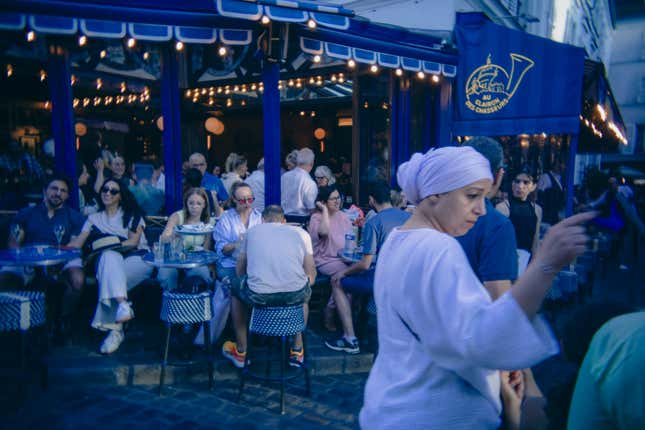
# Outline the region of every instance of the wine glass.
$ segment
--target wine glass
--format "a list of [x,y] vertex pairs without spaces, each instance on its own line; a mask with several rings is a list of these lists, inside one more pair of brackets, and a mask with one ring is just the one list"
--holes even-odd
[[20,224],[15,223],[10,225],[10,233],[11,237],[15,240],[16,246],[16,252],[18,256],[20,253],[20,244],[19,242],[22,231]]
[[65,233],[65,229],[64,225],[60,224],[56,224],[53,229],[54,234],[56,237],[58,245],[59,250],[60,248],[62,239]]

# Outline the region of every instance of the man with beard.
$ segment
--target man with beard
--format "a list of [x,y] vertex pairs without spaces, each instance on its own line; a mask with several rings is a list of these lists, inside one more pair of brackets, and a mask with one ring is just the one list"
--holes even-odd
[[[43,202],[35,206],[25,208],[19,211],[12,223],[20,226],[20,232],[18,237],[10,236],[8,244],[9,248],[16,248],[23,245],[42,244],[56,246],[58,242],[54,233],[54,226],[62,225],[65,230],[60,244],[68,244],[73,236],[78,235],[84,222],[83,216],[75,210],[68,207],[65,203],[69,197],[70,183],[67,178],[60,176],[53,176],[45,181]],[[77,258],[68,262],[62,269],[62,277],[65,281],[65,288],[60,306],[59,317],[63,320],[67,319],[77,303],[84,284],[84,276],[81,259]],[[21,277],[21,281],[26,283],[32,281],[34,276],[32,269],[20,267],[4,267],[2,271],[3,278],[12,273]],[[0,285],[7,285],[7,282],[1,282]]]

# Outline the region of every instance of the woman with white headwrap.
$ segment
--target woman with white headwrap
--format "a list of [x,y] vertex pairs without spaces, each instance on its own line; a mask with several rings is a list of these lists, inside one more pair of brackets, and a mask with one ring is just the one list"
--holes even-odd
[[379,351],[366,385],[364,404],[360,414],[360,426],[365,429],[421,428],[428,429],[495,429],[499,427],[501,409],[499,369],[520,369],[529,367],[557,352],[558,346],[547,326],[536,314],[554,276],[559,269],[585,250],[586,236],[579,224],[591,218],[594,214],[583,214],[568,219],[550,229],[534,260],[511,290],[494,302],[473,272],[461,247],[453,237],[465,234],[485,211],[484,199],[492,184],[491,171],[487,160],[472,148],[447,147],[416,155],[399,167],[397,178],[409,201],[417,206],[413,216],[402,226],[391,231],[380,253],[375,275],[374,294],[377,307]]

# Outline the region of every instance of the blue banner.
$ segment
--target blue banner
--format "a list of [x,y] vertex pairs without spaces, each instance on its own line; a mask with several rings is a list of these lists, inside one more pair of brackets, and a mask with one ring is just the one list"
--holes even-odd
[[578,133],[584,68],[584,49],[562,44],[494,24],[480,13],[465,13],[457,15],[456,36],[459,51],[457,88],[453,132],[458,135],[510,135],[524,133]]

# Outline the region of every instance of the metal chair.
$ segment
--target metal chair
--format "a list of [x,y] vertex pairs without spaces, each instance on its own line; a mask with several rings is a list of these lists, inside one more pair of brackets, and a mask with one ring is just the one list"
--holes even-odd
[[[254,307],[252,311],[248,329],[247,358],[240,375],[240,383],[237,402],[241,401],[246,377],[248,376],[267,381],[280,381],[280,396],[281,414],[285,414],[285,380],[294,378],[298,373],[286,378],[286,363],[288,359],[287,337],[303,332],[303,348],[305,348],[304,339],[304,332],[306,328],[303,305],[294,306],[274,307]],[[267,357],[267,364],[265,377],[250,372],[252,336],[257,335],[272,337],[279,337],[281,341],[280,366],[280,378],[269,377],[270,363],[270,357]],[[310,384],[309,371],[305,355],[305,360],[301,367],[304,372],[306,387],[306,394],[310,396]]]
[[[207,291],[195,294],[177,293],[167,291],[163,293],[160,319],[165,322],[166,328],[166,334],[165,345],[161,367],[159,387],[159,395],[162,395],[170,344],[171,330],[173,324],[203,324],[204,335],[204,343],[206,350],[208,370],[209,386],[209,391],[213,387],[213,363],[212,350],[210,340],[210,321],[212,317],[212,291]],[[171,363],[179,365],[191,364],[193,363]]]
[[[28,337],[32,329],[44,326],[46,322],[46,311],[45,294],[41,292],[31,291],[11,291],[0,293],[0,332],[10,332],[14,331],[20,333],[20,366],[21,376],[23,380],[28,376],[27,371],[27,355]],[[47,378],[48,368],[40,356],[41,376],[41,384],[44,389],[47,385]],[[22,387],[22,379],[20,382]]]

